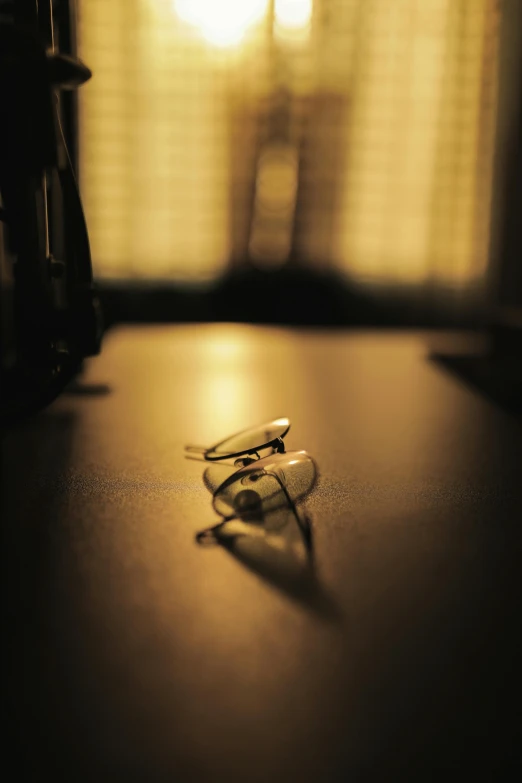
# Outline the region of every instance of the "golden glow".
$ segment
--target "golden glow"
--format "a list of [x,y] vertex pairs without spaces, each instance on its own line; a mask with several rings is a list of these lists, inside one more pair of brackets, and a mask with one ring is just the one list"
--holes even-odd
[[274,33],[277,39],[283,43],[288,44],[302,46],[307,44],[310,37],[313,8],[313,0],[275,0],[274,7]]
[[308,27],[311,23],[313,7],[313,0],[275,0],[275,18],[277,25],[286,30],[299,30]]
[[251,258],[257,265],[266,266],[280,265],[287,259],[291,248],[298,180],[298,158],[296,149],[290,144],[273,144],[262,153],[259,160],[252,228],[249,250]]
[[210,360],[220,362],[233,362],[243,360],[248,352],[248,342],[234,334],[226,330],[220,330],[216,327],[215,333],[210,334],[205,343],[206,361]]
[[214,278],[225,270],[231,248],[228,233],[229,209],[229,145],[228,84],[208,55],[206,44],[188,37],[185,29],[169,8],[155,0],[84,0],[81,9],[81,54],[93,69],[94,77],[81,91],[81,183],[96,273],[107,278],[204,281]]
[[[231,260],[244,260],[249,253],[256,264],[279,265],[292,253],[313,264],[335,265],[355,280],[416,285],[431,281],[458,286],[479,279],[487,264],[495,111],[497,26],[501,5],[495,0],[382,0],[329,0],[314,7],[312,0],[275,0],[273,31],[281,45],[273,49],[266,20],[267,0],[80,0],[80,54],[93,70],[94,78],[80,90],[80,179],[97,276],[108,278],[203,281],[214,279],[226,271]],[[275,71],[288,92],[288,135],[270,136],[273,83]]]
[[[447,285],[461,286],[483,273],[487,251],[487,207],[491,183],[487,177],[479,178],[480,167],[485,170],[492,157],[493,133],[483,104],[488,101],[490,117],[494,110],[495,29],[494,4],[484,0],[462,5],[451,0],[406,0],[401,3],[382,3],[380,14],[372,12],[371,4],[362,4],[364,34],[359,43],[359,71],[351,104],[350,134],[346,138],[346,165],[350,175],[344,179],[335,254],[348,274],[367,281],[420,284],[429,279]],[[485,66],[491,75],[484,81]],[[490,47],[484,49],[489,35]],[[483,237],[477,248],[477,236]]]
[[236,46],[243,38],[248,29],[263,18],[266,12],[268,0],[174,0],[174,8],[180,19],[198,28],[202,35],[209,43],[221,47]]
[[238,423],[252,421],[252,406],[259,405],[262,391],[249,372],[252,354],[251,347],[255,334],[254,330],[239,330],[228,324],[214,324],[209,330],[208,338],[198,354],[194,356],[194,366],[205,366],[205,377],[211,377],[211,384],[203,383],[194,385],[196,401],[203,417],[207,414],[212,421],[207,431],[212,432],[214,427],[218,441],[227,432],[233,433],[242,428]]
[[292,204],[295,197],[297,186],[297,160],[296,151],[290,146],[283,145],[270,148],[263,153],[259,165],[259,170],[256,188],[256,193],[261,206],[268,211],[286,211]]

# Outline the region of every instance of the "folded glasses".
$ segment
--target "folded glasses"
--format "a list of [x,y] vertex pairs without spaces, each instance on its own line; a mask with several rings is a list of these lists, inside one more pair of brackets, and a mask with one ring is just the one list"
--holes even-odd
[[275,453],[261,459],[253,460],[240,468],[223,480],[218,466],[210,466],[205,472],[205,484],[212,493],[214,510],[223,518],[223,522],[198,534],[198,539],[201,543],[226,536],[225,523],[235,519],[245,522],[270,521],[264,528],[274,531],[286,523],[285,515],[279,512],[286,508],[294,514],[308,549],[311,545],[311,532],[308,518],[299,514],[295,503],[311,491],[315,482],[316,468],[313,459],[304,450],[285,453]]
[[247,429],[228,437],[211,447],[191,446],[186,446],[185,450],[189,453],[198,454],[207,461],[217,461],[227,459],[244,457],[260,459],[259,452],[271,447],[274,453],[285,454],[285,448],[283,439],[290,429],[290,419],[282,417],[255,427]]
[[[195,446],[186,446],[187,457],[196,453],[199,458],[212,463],[234,458],[236,470],[223,479],[223,463],[209,466],[204,473],[204,481],[213,497],[213,508],[223,518],[223,522],[198,534],[197,539],[201,542],[216,539],[225,533],[225,525],[232,520],[241,520],[246,523],[271,519],[284,519],[284,515],[275,513],[286,507],[294,514],[309,549],[311,545],[311,533],[309,520],[298,513],[296,502],[309,493],[315,483],[316,469],[314,461],[306,451],[285,451],[284,439],[290,428],[290,420],[285,416],[231,435],[211,447]],[[270,448],[272,452],[262,458],[258,453]],[[281,524],[275,522],[275,529]]]

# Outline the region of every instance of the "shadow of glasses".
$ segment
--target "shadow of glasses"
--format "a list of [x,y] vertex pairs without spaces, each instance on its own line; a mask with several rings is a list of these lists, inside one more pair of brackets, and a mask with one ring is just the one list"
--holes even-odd
[[199,532],[196,536],[197,543],[203,546],[221,545],[245,566],[294,600],[326,619],[333,620],[339,617],[338,610],[319,584],[316,574],[311,519],[295,504],[309,494],[315,485],[317,473],[314,461],[305,451],[271,455],[261,460],[255,460],[237,470],[222,464],[213,464],[205,470],[203,478],[206,487],[212,493],[214,510],[222,517],[222,521]]

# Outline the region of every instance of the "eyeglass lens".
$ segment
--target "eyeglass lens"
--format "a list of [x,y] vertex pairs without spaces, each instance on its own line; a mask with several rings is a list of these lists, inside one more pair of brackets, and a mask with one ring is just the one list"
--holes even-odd
[[208,450],[205,455],[207,459],[222,459],[231,456],[253,452],[269,445],[274,441],[285,436],[290,428],[290,422],[288,418],[280,418],[259,426],[248,429],[227,438],[217,444]]

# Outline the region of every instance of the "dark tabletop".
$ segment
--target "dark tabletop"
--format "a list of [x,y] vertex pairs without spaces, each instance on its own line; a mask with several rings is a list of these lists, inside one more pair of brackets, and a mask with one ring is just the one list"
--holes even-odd
[[[5,762],[9,780],[260,782],[270,781],[505,780],[522,761],[521,658],[522,426],[430,358],[430,351],[475,350],[475,339],[464,336],[283,329],[223,324],[116,329],[108,334],[102,355],[92,361],[78,380],[54,405],[8,434],[2,443],[3,617],[6,657],[3,669],[8,721]],[[319,477],[302,510],[311,517],[313,549],[288,554],[275,541],[261,549],[198,546],[194,534],[218,520],[202,478],[205,464],[184,459],[185,443],[209,444],[234,431],[280,416],[291,417],[287,448],[307,450],[315,459]]]

